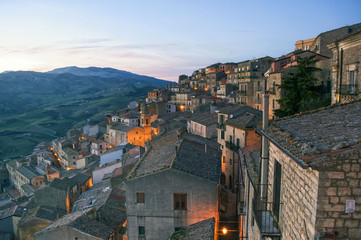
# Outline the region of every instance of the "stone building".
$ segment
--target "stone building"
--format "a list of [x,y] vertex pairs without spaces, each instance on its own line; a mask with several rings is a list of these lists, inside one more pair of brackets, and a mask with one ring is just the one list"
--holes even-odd
[[237,77],[238,79],[239,96],[238,103],[252,107],[258,109],[262,109],[260,102],[258,97],[257,99],[257,94],[265,89],[266,85],[266,79],[265,74],[270,67],[274,59],[272,57],[266,56],[266,57],[240,62],[235,70],[238,75]]
[[35,233],[33,238],[36,240],[47,240],[51,239],[53,240],[74,239],[79,240],[83,239],[90,240],[101,240],[99,239],[107,240],[111,239],[113,232],[112,228],[92,218],[93,212],[89,209],[85,210],[74,213],[68,214]]
[[317,36],[310,47],[310,51],[312,51],[330,58],[332,57],[332,53],[331,49],[329,49],[327,45],[330,44],[335,41],[346,37],[352,34],[359,32],[361,29],[361,22],[350,26],[346,26],[328,31],[322,33]]
[[89,189],[92,185],[92,178],[86,175],[80,173],[71,178],[66,177],[62,179],[55,178],[49,185],[42,187],[35,192],[35,200],[36,204],[51,207],[53,207],[64,210],[68,213],[70,212],[75,202],[78,198],[82,192],[84,192]]
[[5,188],[3,187],[7,187],[10,183],[9,173],[6,167],[6,163],[5,165],[3,161],[1,164],[0,162],[0,191],[1,191]]
[[123,225],[127,224],[126,223],[125,200],[125,192],[123,188],[112,188],[109,181],[105,181],[94,186],[86,192],[82,193],[81,197],[77,200],[73,208],[72,213],[80,212],[92,209],[93,212],[91,217],[97,221],[106,225],[113,228],[112,240],[122,240],[126,229]]
[[256,151],[244,151],[246,173],[244,175],[245,181],[241,180],[246,187],[244,211],[247,215],[243,222],[243,232],[250,240],[263,238],[284,239],[358,239],[361,235],[361,195],[360,186],[361,146],[360,137],[361,101],[316,110],[307,114],[302,114],[272,122],[265,130],[258,130],[265,140],[262,146],[262,164],[260,164],[260,150]]
[[165,239],[176,230],[182,227],[213,217],[218,218],[218,204],[220,165],[220,153],[218,149],[218,144],[203,138],[192,135],[187,136],[179,140],[177,132],[172,132],[150,142],[146,152],[139,163],[129,175],[125,183],[126,187],[126,202],[128,237],[130,239]]
[[347,102],[361,98],[361,75],[360,71],[361,65],[360,63],[361,59],[361,32],[358,32],[349,36],[336,41],[328,45],[329,49],[332,50],[333,56],[331,61],[332,75],[332,90],[331,97],[332,103],[340,103]]
[[45,176],[35,170],[35,168],[31,166],[28,166],[28,161],[24,159],[20,160],[13,160],[6,163],[6,167],[8,171],[10,180],[14,187],[19,191],[21,195],[32,195],[35,188],[37,188],[42,184],[45,182]]
[[111,145],[107,142],[102,140],[94,140],[96,141],[92,142],[91,147],[91,153],[97,155],[101,155],[108,150]]
[[210,218],[194,224],[190,225],[186,227],[182,228],[171,235],[168,239],[169,240],[178,240],[193,239],[212,240],[217,239],[217,234],[218,234],[216,225],[215,220],[215,218]]
[[19,222],[22,215],[25,211],[24,208],[17,205],[12,205],[10,206],[5,208],[1,208],[0,211],[0,232],[10,233],[11,234],[15,236],[15,239],[18,239],[18,222]]
[[234,192],[238,177],[239,159],[238,153],[239,149],[253,144],[259,141],[259,137],[255,132],[255,128],[261,120],[261,112],[248,106],[229,106],[216,110],[218,117],[218,142],[221,146],[222,152],[222,170],[221,183]]
[[52,207],[37,206],[37,207],[33,208],[26,211],[21,218],[18,224],[19,240],[34,240],[33,234],[60,218],[66,214],[65,210],[56,209]]
[[134,111],[120,115],[119,118],[121,123],[131,127],[135,127],[139,126],[140,122],[140,114],[138,112]]
[[188,131],[193,134],[198,135],[204,138],[207,138],[212,139],[217,138],[217,129],[218,115],[215,113],[204,113],[194,117],[190,119],[189,126],[190,124]]
[[216,93],[216,87],[219,86],[220,82],[223,80],[227,79],[227,74],[222,71],[219,71],[215,72],[210,72],[206,74],[206,88],[209,89],[210,89],[212,95],[215,95]]
[[303,50],[305,51],[310,49],[310,47],[314,41],[316,39],[314,38],[309,38],[311,39],[301,40],[296,41],[295,46],[295,50]]
[[129,142],[128,141],[128,132],[134,129],[135,127],[128,126],[124,124],[118,123],[112,123],[107,125],[107,132],[108,133],[104,134],[104,140],[110,144],[112,146],[116,147],[120,144]]

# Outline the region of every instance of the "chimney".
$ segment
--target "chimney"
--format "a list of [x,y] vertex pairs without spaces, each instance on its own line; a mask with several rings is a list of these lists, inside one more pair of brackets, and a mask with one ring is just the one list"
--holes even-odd
[[[262,143],[261,164],[261,176],[260,180],[261,188],[261,198],[266,200],[267,196],[268,173],[269,150],[269,143],[265,136],[262,136]],[[262,130],[264,131],[268,128],[269,122],[269,95],[268,91],[265,91],[263,95],[263,113]]]

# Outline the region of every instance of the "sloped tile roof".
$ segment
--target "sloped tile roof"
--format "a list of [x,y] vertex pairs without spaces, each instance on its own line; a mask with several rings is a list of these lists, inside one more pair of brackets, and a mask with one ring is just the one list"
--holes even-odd
[[271,122],[270,127],[264,132],[271,138],[294,156],[308,163],[316,156],[332,152],[341,149],[345,149],[361,143],[361,100],[355,102],[341,105],[334,106],[306,113],[302,113],[291,117]]
[[209,218],[211,219],[204,220],[200,222],[190,225],[172,234],[168,239],[169,240],[193,240],[197,239],[208,240],[212,240],[214,239],[215,229],[215,218]]

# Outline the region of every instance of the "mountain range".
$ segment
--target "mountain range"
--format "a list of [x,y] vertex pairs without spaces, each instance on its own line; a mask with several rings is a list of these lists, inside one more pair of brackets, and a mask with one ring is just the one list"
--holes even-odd
[[50,140],[56,137],[65,135],[68,129],[87,122],[92,123],[98,121],[103,114],[118,109],[126,107],[129,101],[146,96],[147,92],[155,88],[162,88],[171,82],[147,76],[139,75],[130,72],[109,68],[99,68],[95,67],[81,68],[72,66],[72,67],[59,68],[48,72],[16,71],[9,71],[0,73],[0,159],[7,157],[13,158],[28,154],[37,143]]

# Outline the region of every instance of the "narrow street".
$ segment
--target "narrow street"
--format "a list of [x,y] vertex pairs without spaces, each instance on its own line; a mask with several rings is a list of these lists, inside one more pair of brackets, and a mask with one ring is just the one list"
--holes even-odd
[[[231,192],[228,190],[223,189],[221,194],[224,194],[224,200],[225,211],[220,214],[219,227],[219,240],[230,240],[239,239],[238,232],[238,223],[236,205],[236,194]],[[225,234],[221,231],[225,228],[227,229],[227,233]]]

